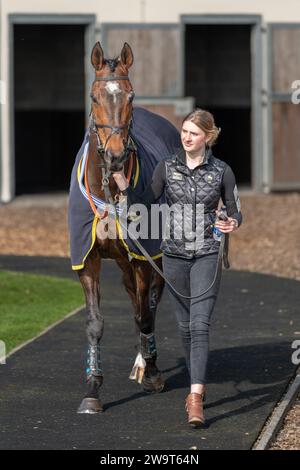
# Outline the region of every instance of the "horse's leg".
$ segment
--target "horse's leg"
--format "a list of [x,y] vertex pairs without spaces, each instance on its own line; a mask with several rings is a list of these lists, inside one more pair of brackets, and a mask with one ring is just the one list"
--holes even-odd
[[[139,350],[133,370],[130,377],[140,383],[142,382],[144,390],[150,392],[160,392],[164,387],[164,383],[161,374],[156,365],[157,354],[155,338],[154,332],[155,314],[157,303],[161,296],[163,286],[160,282],[161,288],[153,284],[153,270],[150,264],[145,262],[133,261],[136,285],[136,302],[135,319],[136,325],[140,335]],[[150,295],[152,292],[152,306]]]
[[[165,283],[163,278],[153,269],[152,274],[151,286],[150,291],[150,308],[152,316],[153,316],[154,328],[155,330],[155,323],[156,313],[157,307],[161,299]],[[156,262],[156,263],[161,270],[162,270],[162,258],[159,258]]]
[[130,262],[126,259],[121,258],[117,258],[116,261],[118,265],[121,269],[123,273],[123,282],[124,286],[130,297],[135,311],[136,307],[136,291],[135,280],[134,271]]
[[100,342],[103,332],[104,321],[100,311],[100,292],[99,279],[101,262],[101,258],[97,249],[93,249],[87,258],[84,269],[79,271],[79,278],[85,294],[87,314],[87,330],[88,346],[86,375],[87,385],[87,393],[78,410],[78,413],[85,413],[94,414],[102,411],[102,406],[99,397],[99,390],[102,384],[103,380],[100,357]]
[[[123,273],[123,278],[122,278],[125,288],[131,299],[135,314],[136,315],[137,308],[138,308],[136,292],[136,283],[134,269],[132,265],[127,259],[123,258],[117,258],[116,261],[118,265],[121,269]],[[136,331],[139,335],[140,331],[135,324],[136,328]],[[139,345],[136,345],[136,349],[139,349]]]

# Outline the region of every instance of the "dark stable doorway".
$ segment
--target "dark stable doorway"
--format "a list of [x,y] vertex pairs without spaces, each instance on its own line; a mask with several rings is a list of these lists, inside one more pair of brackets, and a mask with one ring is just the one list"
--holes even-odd
[[213,148],[213,152],[216,157],[227,162],[232,167],[239,185],[250,186],[251,182],[251,61],[250,44],[251,26],[247,25],[186,25],[185,50],[185,95],[195,97],[196,106],[207,110],[214,114],[216,125],[222,129],[217,143]]
[[83,139],[85,122],[84,83],[84,25],[14,25],[14,100],[16,194],[47,192],[51,191],[68,190],[71,172],[75,157]]

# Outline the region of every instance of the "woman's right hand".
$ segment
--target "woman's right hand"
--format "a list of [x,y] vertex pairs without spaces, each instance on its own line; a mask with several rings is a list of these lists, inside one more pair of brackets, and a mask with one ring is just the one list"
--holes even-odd
[[112,175],[116,183],[120,190],[120,191],[124,191],[129,185],[129,184],[124,173],[124,170],[121,170],[121,171],[113,173]]

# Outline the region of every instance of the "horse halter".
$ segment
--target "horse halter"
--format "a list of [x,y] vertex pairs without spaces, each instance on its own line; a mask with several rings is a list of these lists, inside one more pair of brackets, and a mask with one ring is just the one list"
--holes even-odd
[[[92,132],[96,134],[97,142],[97,151],[100,156],[104,156],[106,149],[107,145],[109,141],[113,135],[118,134],[124,129],[130,130],[129,129],[133,120],[131,118],[129,124],[118,126],[113,126],[106,124],[97,124],[91,110],[90,115],[90,125],[89,127],[90,133]],[[95,77],[94,81],[108,81],[125,80],[129,80],[129,76],[107,76],[105,77]],[[127,142],[125,148],[125,161],[127,160],[130,153],[135,150],[134,144],[130,135],[128,134]],[[111,129],[111,132],[103,145],[99,136],[98,129],[103,129],[106,128]],[[104,163],[98,165],[106,169],[106,165],[104,160]]]

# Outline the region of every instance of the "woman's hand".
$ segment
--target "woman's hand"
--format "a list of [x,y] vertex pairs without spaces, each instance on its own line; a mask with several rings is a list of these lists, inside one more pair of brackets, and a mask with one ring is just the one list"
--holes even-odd
[[[227,221],[225,221],[218,219],[217,220],[215,223],[215,225],[221,232],[226,233],[230,233],[238,229],[238,222],[236,219],[229,217],[228,217]],[[218,211],[216,211],[216,212],[218,216]]]
[[120,190],[120,191],[124,191],[129,185],[129,184],[124,173],[124,170],[121,170],[121,171],[113,173],[112,175],[116,183]]

